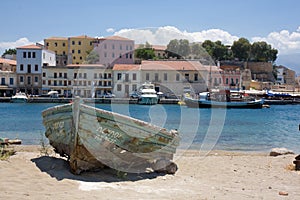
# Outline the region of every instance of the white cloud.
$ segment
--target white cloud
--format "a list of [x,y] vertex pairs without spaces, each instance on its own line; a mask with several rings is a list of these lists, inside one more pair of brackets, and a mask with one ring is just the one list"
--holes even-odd
[[105,32],[112,33],[116,30],[113,28],[109,28],[105,30],[107,31]]
[[114,34],[132,39],[134,39],[136,43],[145,43],[146,41],[152,44],[160,44],[164,45],[168,44],[170,40],[175,39],[187,39],[191,42],[202,42],[206,40],[210,40],[215,41],[219,40],[226,44],[231,44],[239,37],[234,36],[227,32],[219,29],[214,29],[206,30],[199,32],[194,32],[182,31],[175,27],[171,26],[166,26],[157,28],[133,29],[123,29],[116,32]]
[[[158,44],[167,45],[171,39],[187,39],[191,42],[202,42],[206,40],[216,41],[219,40],[224,44],[228,45],[232,45],[234,41],[238,40],[240,37],[233,35],[226,31],[219,29],[213,29],[205,30],[198,32],[194,32],[182,31],[177,28],[173,26],[163,26],[165,27],[154,28],[132,29],[121,29],[113,34],[133,39],[138,44],[148,42],[151,44]],[[267,43],[272,45],[272,47],[278,49],[280,54],[284,55],[285,54],[300,53],[300,25],[295,31],[290,33],[289,31],[285,30],[278,32],[272,32],[265,37],[258,37],[248,38],[250,42],[262,41],[266,41]]]
[[12,42],[0,42],[0,52],[4,52],[7,49],[12,48],[16,48],[20,46],[29,45],[27,44],[31,44],[34,42],[30,42],[27,38],[21,38],[17,40]]
[[279,50],[279,53],[283,55],[288,54],[300,53],[300,34],[299,29],[298,27],[297,31],[290,33],[289,31],[285,30],[283,30],[279,32],[272,32],[266,37],[255,37],[251,39],[254,41],[265,41],[270,44],[275,48]]

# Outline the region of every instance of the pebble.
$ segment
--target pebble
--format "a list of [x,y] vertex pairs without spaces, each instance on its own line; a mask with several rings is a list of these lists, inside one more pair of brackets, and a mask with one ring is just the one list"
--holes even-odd
[[284,191],[280,191],[279,194],[280,195],[284,196],[288,196],[288,192]]

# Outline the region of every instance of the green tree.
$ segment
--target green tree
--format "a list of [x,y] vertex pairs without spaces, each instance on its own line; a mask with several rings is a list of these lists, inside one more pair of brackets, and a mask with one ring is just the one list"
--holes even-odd
[[154,49],[152,47],[147,41],[145,44],[146,45],[141,44],[138,49],[135,50],[135,57],[140,59],[145,60],[154,59],[155,57]]
[[226,60],[231,59],[232,56],[231,56],[230,52],[226,46],[219,41],[213,42],[210,40],[205,40],[202,44],[202,46],[212,58],[215,61]]
[[248,60],[250,55],[251,45],[249,41],[245,38],[240,38],[239,40],[235,41],[231,47],[232,53],[233,53],[233,57],[236,58],[241,61],[246,61]]
[[95,64],[99,62],[99,55],[97,51],[93,50],[87,55],[85,62],[84,60],[83,64]]
[[251,57],[250,57],[252,61],[265,62],[273,62],[276,60],[278,51],[276,49],[272,48],[272,46],[263,41],[259,42],[255,42],[251,45],[251,49],[250,53]]
[[10,49],[6,49],[4,53],[3,52],[2,57],[4,57],[6,55],[16,55],[17,52],[16,49],[12,49],[8,48]]

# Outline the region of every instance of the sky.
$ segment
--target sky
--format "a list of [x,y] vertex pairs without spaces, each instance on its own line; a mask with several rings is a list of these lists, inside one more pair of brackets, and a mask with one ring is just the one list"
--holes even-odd
[[199,42],[209,39],[213,41],[219,40],[230,45],[236,40],[242,37],[246,38],[252,43],[258,41],[265,41],[280,51],[276,64],[282,64],[300,73],[300,0],[294,0],[186,0],[182,1],[168,0],[131,0],[127,1],[121,0],[84,0],[71,0],[53,0],[49,1],[41,0],[10,0],[1,2],[1,10],[0,14],[2,27],[0,31],[0,55],[7,49],[43,41],[43,39],[54,36],[64,37],[86,35],[93,37],[100,37],[114,35],[118,35],[134,39],[136,43],[143,43],[147,41],[151,44],[167,44],[172,39],[178,39],[185,38],[192,42]]

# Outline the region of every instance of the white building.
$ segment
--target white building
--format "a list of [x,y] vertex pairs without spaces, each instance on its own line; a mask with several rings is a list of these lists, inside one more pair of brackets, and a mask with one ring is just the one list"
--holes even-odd
[[43,69],[42,81],[43,93],[46,94],[52,90],[58,91],[59,95],[70,96],[78,96],[88,98],[94,97],[98,97],[104,94],[112,92],[112,69],[107,69],[104,65],[96,64],[73,64],[65,66],[44,66]]
[[17,70],[16,68],[18,90],[22,91],[28,94],[32,94],[37,95],[42,93],[42,81],[41,77],[42,71],[42,66],[55,66],[56,62],[55,53],[51,51],[44,49],[42,45],[37,44],[35,45],[30,45],[19,47],[17,49]]
[[137,90],[141,85],[141,69],[140,71],[141,65],[137,65],[133,64],[132,65],[124,64],[115,64],[113,68],[113,79],[114,85],[113,92],[116,96],[121,98],[125,97],[129,97],[130,93]]

